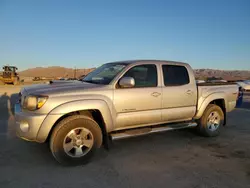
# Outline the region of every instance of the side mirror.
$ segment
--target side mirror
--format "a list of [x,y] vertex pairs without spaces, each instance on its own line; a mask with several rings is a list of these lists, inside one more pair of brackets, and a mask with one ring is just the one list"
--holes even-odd
[[130,77],[124,77],[120,79],[119,84],[121,88],[131,88],[135,86],[135,82],[134,78]]

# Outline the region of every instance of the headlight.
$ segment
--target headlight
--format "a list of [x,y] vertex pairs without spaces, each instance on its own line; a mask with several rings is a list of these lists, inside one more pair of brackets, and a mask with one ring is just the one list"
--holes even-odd
[[33,111],[39,109],[44,105],[48,98],[47,96],[30,96],[32,95],[25,97],[23,104],[23,108],[29,110]]

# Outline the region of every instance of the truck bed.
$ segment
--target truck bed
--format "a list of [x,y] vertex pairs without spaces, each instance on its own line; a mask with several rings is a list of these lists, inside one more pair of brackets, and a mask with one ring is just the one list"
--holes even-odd
[[224,85],[222,86],[227,85],[238,85],[236,83],[232,82],[233,83],[225,82],[216,82],[218,83],[214,82],[216,83],[208,82],[204,82],[206,83],[197,83],[197,86],[217,86]]

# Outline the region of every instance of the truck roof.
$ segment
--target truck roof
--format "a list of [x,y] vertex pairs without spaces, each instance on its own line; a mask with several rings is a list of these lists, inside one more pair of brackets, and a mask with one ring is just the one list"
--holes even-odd
[[16,66],[10,66],[4,65],[6,66],[2,66],[5,67],[16,68]]
[[121,61],[111,62],[109,63],[116,64],[135,64],[139,63],[137,64],[141,63],[139,64],[144,63],[148,63],[146,64],[151,63],[158,64],[167,63],[176,65],[180,65],[185,66],[189,64],[186,63],[174,61],[164,60],[124,60],[126,61]]

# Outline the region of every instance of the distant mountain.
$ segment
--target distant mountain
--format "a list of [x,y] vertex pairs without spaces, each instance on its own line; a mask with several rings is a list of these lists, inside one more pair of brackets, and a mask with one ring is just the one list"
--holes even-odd
[[250,79],[250,70],[224,70],[206,69],[198,69],[194,70],[194,71],[197,78],[202,79],[206,78],[211,77],[221,78],[227,80],[239,80]]
[[[50,67],[44,68],[45,67],[40,67],[29,69],[19,72],[20,76],[29,77],[43,77],[56,78],[61,77],[70,78],[74,77],[74,69],[61,67],[57,66],[52,66],[54,67]],[[235,70],[231,71],[225,70],[205,69],[198,69],[194,70],[197,79],[204,79],[209,77],[213,77],[220,78],[227,80],[233,80],[250,79],[250,70],[246,71],[240,70]],[[91,71],[95,69],[93,68],[89,68],[91,69],[77,69],[76,73],[76,77],[78,77],[82,75],[85,75]]]
[[[54,67],[49,67],[43,68],[45,67],[40,67],[29,69],[19,72],[20,77],[21,76],[28,77],[44,77],[55,78],[60,77],[69,78],[73,78],[75,70],[70,68],[66,68],[57,66],[52,66]],[[81,75],[85,75],[94,69],[95,68],[92,68],[88,69],[76,69],[76,77],[80,77]]]

